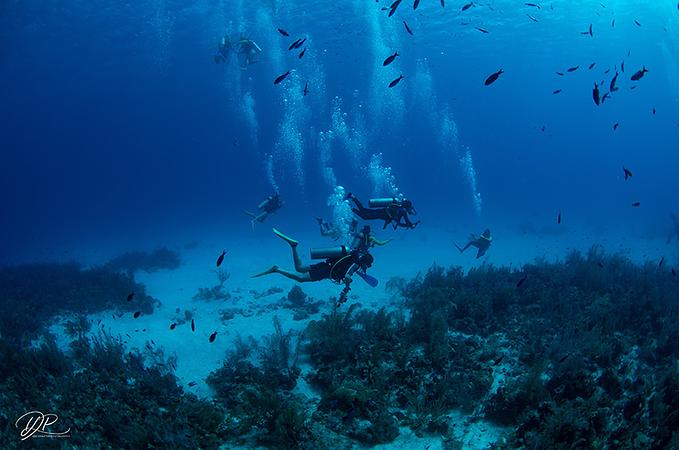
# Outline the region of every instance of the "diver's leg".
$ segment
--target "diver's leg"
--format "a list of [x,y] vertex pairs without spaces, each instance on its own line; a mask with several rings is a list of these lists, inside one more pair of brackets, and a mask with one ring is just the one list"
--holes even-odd
[[465,250],[469,248],[472,244],[472,242],[469,242],[462,248],[456,244],[455,243],[455,247],[461,252],[459,253],[464,253]]
[[303,264],[297,250],[297,246],[291,246],[292,253],[294,265],[297,272],[304,273],[308,273],[309,271],[309,266]]
[[266,275],[274,273],[278,273],[286,277],[294,280],[300,282],[306,282],[311,281],[310,277],[308,273],[300,274],[283,269],[279,268],[279,267],[275,265],[265,271],[255,275],[250,278],[260,277]]
[[308,273],[299,274],[294,272],[289,271],[282,269],[279,268],[276,272],[284,276],[293,280],[301,283],[308,282],[312,281]]
[[251,276],[251,278],[255,278],[278,272],[279,270],[278,266],[275,265],[262,272],[255,275]]

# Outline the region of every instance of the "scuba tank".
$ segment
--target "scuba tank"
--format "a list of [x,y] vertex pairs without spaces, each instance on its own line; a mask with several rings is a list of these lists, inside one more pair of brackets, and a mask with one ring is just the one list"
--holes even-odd
[[396,204],[396,205],[400,205],[401,201],[394,197],[389,198],[377,198],[369,200],[369,208],[378,208],[385,207]]
[[273,200],[273,198],[271,197],[267,197],[266,199],[261,202],[258,206],[258,210],[259,208],[260,210],[265,208],[269,202]]
[[310,255],[311,259],[321,259],[340,258],[346,256],[350,253],[350,249],[343,245],[339,246],[319,248],[314,248],[310,249]]

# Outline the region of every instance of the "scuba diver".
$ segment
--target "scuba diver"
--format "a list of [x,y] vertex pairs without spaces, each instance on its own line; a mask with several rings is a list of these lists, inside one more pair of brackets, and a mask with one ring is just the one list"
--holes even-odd
[[353,194],[348,193],[346,198],[352,200],[356,207],[351,209],[355,214],[364,220],[384,220],[383,230],[391,223],[395,231],[399,227],[414,229],[420,222],[419,220],[414,223],[409,219],[409,214],[417,214],[411,201],[407,199],[398,199],[394,197],[386,198],[370,199],[369,204],[370,208],[365,208],[359,200]]
[[256,57],[262,50],[255,41],[252,40],[243,36],[242,35],[238,43],[239,47],[238,50],[239,60],[240,66],[242,70],[246,70],[249,65],[259,62]]
[[214,55],[214,60],[217,64],[221,63],[225,63],[232,49],[232,46],[228,36],[222,37],[217,46],[218,50],[217,54]]
[[[315,218],[319,225],[320,230],[320,234],[325,237],[329,237],[336,241],[340,239],[343,235],[342,229],[337,225],[327,221],[319,217]],[[348,230],[350,234],[356,233],[358,225],[358,221],[352,219],[351,223]]]
[[478,250],[476,258],[479,258],[485,255],[491,244],[492,240],[491,233],[489,229],[485,229],[481,235],[477,236],[473,234],[470,235],[469,242],[462,248],[456,244],[454,244],[458,250],[462,253],[468,248],[472,246],[477,248]]
[[235,50],[239,60],[239,65],[242,70],[246,70],[249,65],[258,62],[256,56],[263,51],[254,40],[241,36],[236,45],[232,44],[228,36],[223,36],[219,42],[217,47],[218,51],[214,56],[214,60],[216,64],[225,63],[232,50]]
[[247,215],[251,217],[251,224],[254,230],[255,222],[263,223],[268,216],[270,214],[274,213],[282,207],[286,202],[281,201],[278,193],[277,192],[272,195],[268,197],[264,200],[258,205],[259,213],[254,213],[244,210],[243,212]]
[[338,284],[344,284],[345,286],[340,295],[339,304],[345,303],[352,281],[351,275],[357,274],[367,282],[370,286],[374,287],[378,284],[377,280],[366,273],[367,269],[371,267],[374,260],[373,256],[369,253],[369,248],[373,245],[385,245],[386,243],[375,239],[370,233],[370,227],[364,227],[361,233],[357,234],[354,241],[358,246],[349,248],[343,245],[329,248],[315,248],[310,250],[311,259],[325,259],[325,261],[309,265],[303,264],[297,250],[299,242],[285,235],[274,227],[273,231],[276,235],[288,243],[291,247],[295,272],[286,270],[275,265],[265,271],[255,275],[251,278],[259,277],[274,273],[278,273],[300,283],[317,281],[329,279]]
[[673,228],[669,235],[668,234],[667,243],[668,244],[671,242],[672,238],[676,238],[679,242],[679,220],[675,214],[671,212],[671,218],[673,222]]

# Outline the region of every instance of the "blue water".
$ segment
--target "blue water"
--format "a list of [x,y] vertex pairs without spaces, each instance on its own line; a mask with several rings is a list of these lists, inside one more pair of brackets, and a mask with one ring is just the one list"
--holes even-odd
[[[105,245],[109,241],[160,244],[166,237],[220,229],[234,237],[251,230],[240,210],[251,209],[277,186],[287,205],[276,218],[290,230],[309,224],[312,215],[332,216],[327,201],[336,183],[366,199],[372,195],[393,195],[384,184],[388,169],[399,192],[414,200],[423,227],[462,224],[472,230],[516,224],[554,225],[559,209],[568,224],[640,235],[664,233],[679,190],[679,119],[677,59],[679,48],[679,10],[673,1],[542,2],[540,9],[509,1],[481,2],[461,13],[462,2],[423,1],[417,12],[405,1],[390,19],[381,8],[390,6],[384,1],[144,1],[138,2],[5,0],[0,7],[0,165],[1,169],[0,260],[7,262],[47,259],[70,247]],[[242,32],[262,46],[261,62],[241,71],[233,58],[222,65],[213,62],[217,42],[225,33],[235,40]],[[619,91],[597,108],[592,99],[592,85],[603,80],[602,93],[607,92],[614,67],[625,60],[625,71],[618,79]],[[298,37],[308,38],[304,59],[286,49]],[[505,71],[492,86],[483,86],[487,76],[501,68]],[[398,49],[401,55],[390,67],[382,67],[382,60]],[[642,80],[633,83],[629,77],[644,66],[650,70]],[[369,175],[370,158],[381,153],[381,165]],[[295,72],[276,87],[273,79],[291,68]],[[635,173],[631,181],[623,181],[623,164]],[[392,90],[386,86],[401,73],[406,77]],[[579,69],[562,77],[554,73],[578,65]],[[277,26],[289,31],[290,39],[277,34]],[[414,36],[406,34],[402,20],[412,28]],[[269,153],[273,177],[266,177]],[[594,36],[581,35],[592,23]],[[305,98],[301,91],[308,80],[310,92]]]

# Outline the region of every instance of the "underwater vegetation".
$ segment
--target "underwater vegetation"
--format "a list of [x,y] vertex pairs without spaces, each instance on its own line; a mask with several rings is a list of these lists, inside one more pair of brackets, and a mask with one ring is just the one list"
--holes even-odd
[[[14,341],[34,338],[54,315],[69,312],[87,314],[105,310],[115,310],[126,311],[139,310],[147,315],[151,313],[157,301],[145,293],[145,287],[135,281],[131,274],[114,272],[106,268],[100,267],[84,269],[76,263],[47,263],[12,267],[0,268],[0,296],[3,306],[3,314],[0,314],[0,333],[3,339]],[[134,292],[134,301],[125,301]],[[77,334],[77,330],[71,326],[72,331]]]
[[[470,421],[488,420],[506,428],[506,439],[494,445],[498,448],[566,448],[590,446],[616,448],[672,448],[679,439],[679,386],[676,362],[679,339],[677,279],[656,264],[635,265],[624,256],[607,254],[595,246],[586,255],[575,251],[559,262],[536,261],[518,270],[484,265],[465,274],[461,269],[435,266],[413,280],[394,279],[389,289],[401,291],[402,309],[370,311],[357,304],[334,309],[311,323],[298,339],[297,350],[292,350],[290,333],[284,333],[277,322],[274,333],[259,351],[258,363],[251,358],[254,347],[242,340],[223,367],[208,379],[232,421],[231,433],[241,445],[254,436],[258,444],[278,448],[324,448],[319,442],[347,445],[357,441],[367,445],[392,442],[399,434],[399,427],[410,427],[418,436],[441,436],[449,446],[459,445],[451,412],[464,412]],[[300,375],[321,397],[311,402],[293,392]],[[309,367],[302,376],[296,366],[298,351]]]
[[[67,445],[88,448],[216,448],[222,445],[292,449],[347,448],[357,442],[367,446],[393,442],[405,426],[419,436],[439,436],[450,449],[460,446],[460,413],[466,424],[484,420],[504,428],[505,436],[493,448],[675,448],[679,442],[679,311],[678,279],[657,263],[637,265],[624,256],[607,254],[595,246],[586,253],[572,252],[561,262],[538,260],[519,269],[483,265],[464,274],[461,268],[435,266],[411,280],[395,279],[388,284],[398,299],[398,307],[369,310],[356,303],[332,307],[301,331],[285,331],[279,319],[274,317],[272,333],[260,341],[238,337],[224,361],[206,380],[215,394],[212,402],[201,400],[179,387],[173,373],[176,360],[157,350],[149,357],[136,351],[126,353],[121,340],[101,332],[92,338],[86,315],[75,315],[65,326],[72,339],[71,352],[63,353],[49,334],[43,334],[38,346],[28,347],[4,332],[0,341],[0,447],[16,447],[12,418],[32,409],[56,410],[73,432]],[[297,286],[281,300],[284,307],[305,309],[318,306]],[[52,278],[54,286],[85,272],[71,265]],[[43,287],[24,283],[22,296],[37,298]],[[115,274],[113,279],[133,282],[125,275]]]
[[126,353],[121,341],[102,332],[92,339],[82,338],[71,345],[79,349],[71,357],[60,351],[51,335],[44,336],[44,342],[37,348],[18,348],[4,339],[0,340],[0,445],[2,449],[24,448],[26,443],[19,440],[14,423],[17,417],[31,410],[58,411],[60,429],[71,429],[69,439],[40,439],[40,448],[217,448],[224,437],[221,427],[224,413],[219,407],[185,392],[177,384],[174,375],[160,366],[144,367],[142,354],[135,351]]
[[178,253],[165,247],[162,247],[150,253],[143,251],[135,251],[127,252],[108,261],[103,267],[112,271],[123,271],[129,273],[133,273],[137,271],[143,271],[149,273],[161,270],[174,270],[181,266],[181,257]]

